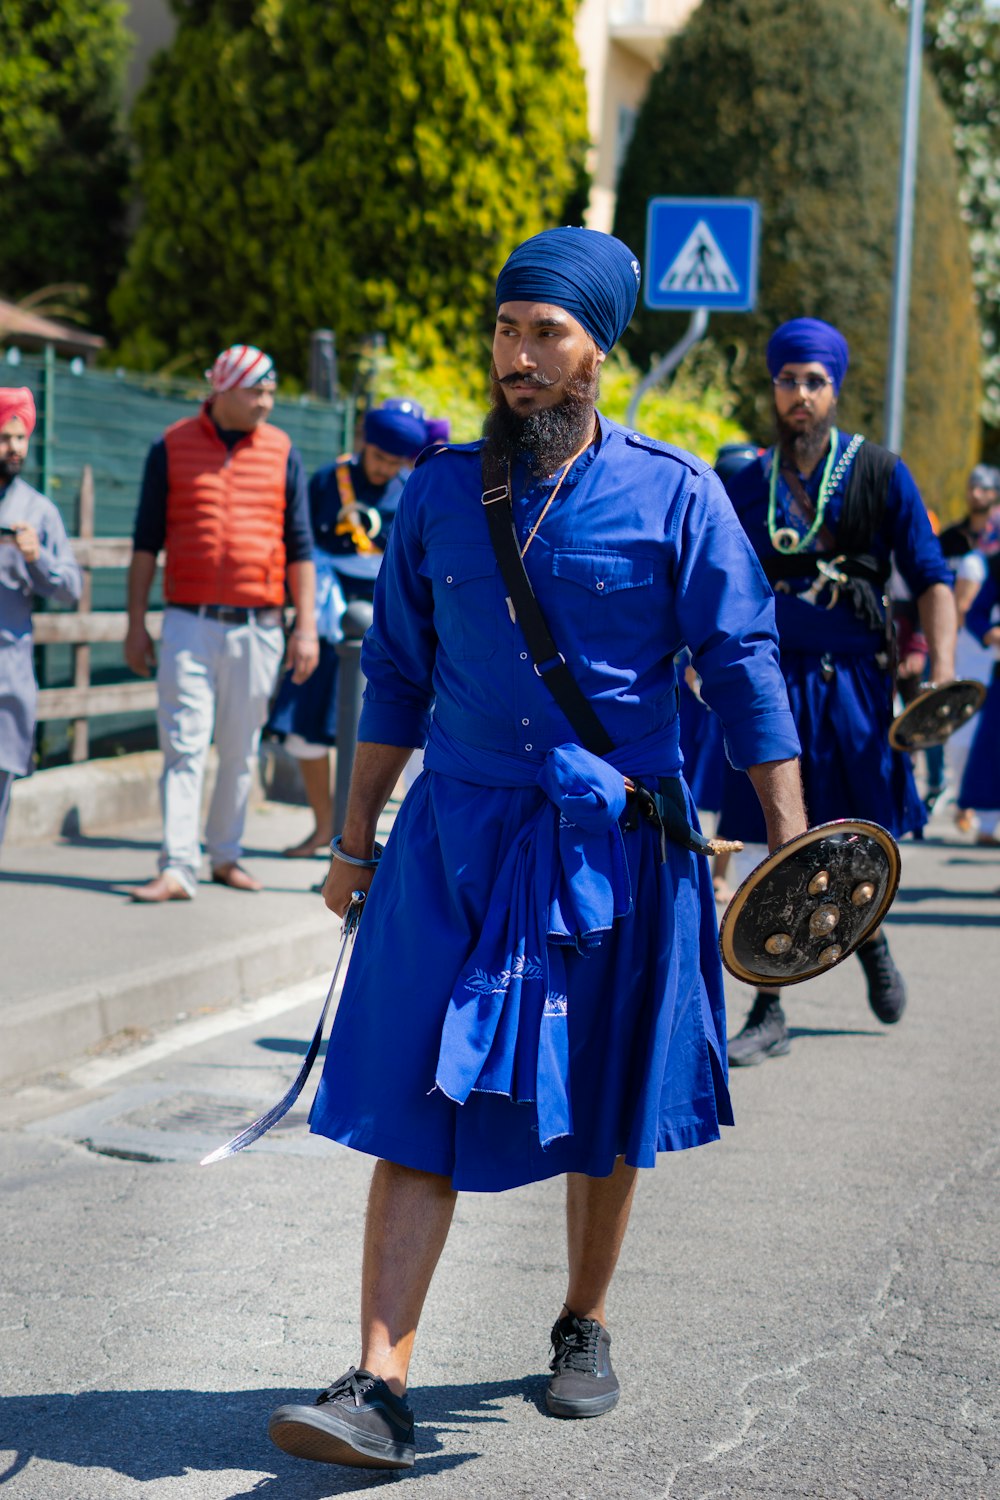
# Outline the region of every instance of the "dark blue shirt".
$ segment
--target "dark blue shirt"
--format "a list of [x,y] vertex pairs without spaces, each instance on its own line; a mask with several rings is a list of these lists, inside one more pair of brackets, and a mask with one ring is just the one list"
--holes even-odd
[[[732,761],[739,767],[798,755],[799,745],[778,663],[772,593],[714,473],[696,458],[601,418],[600,440],[575,462],[523,559],[534,590],[565,660],[634,773],[674,774],[680,764],[674,655],[687,643],[709,701],[722,718]],[[422,745],[434,705],[427,765],[459,775],[462,756],[479,763],[495,752],[528,766],[541,764],[548,750],[575,737],[535,669],[519,626],[512,620],[481,503],[481,444],[443,450],[419,465],[407,481],[375,592],[374,622],[362,647],[362,665],[367,685],[358,738],[395,745]],[[522,546],[556,483],[514,472],[515,520]]]
[[357,455],[347,464],[352,492],[359,507],[376,512],[379,527],[371,537],[376,552],[358,555],[349,534],[336,534],[338,515],[343,505],[337,473],[341,461],[321,467],[313,474],[308,487],[309,515],[317,548],[335,557],[337,571],[346,577],[374,579],[379,570],[405,482],[405,475],[397,476],[381,486],[372,484],[365,473],[361,456]]
[[[866,550],[884,564],[887,577],[891,558],[915,600],[934,583],[952,584],[952,576],[912,475],[900,459],[893,469],[881,524]],[[795,598],[810,587],[811,579],[787,580],[787,588],[776,591],[775,615],[782,651],[878,650],[883,643],[883,635],[868,628],[844,599],[829,609]],[[741,523],[758,557],[765,561],[776,554],[768,529],[769,479],[775,449],[769,449],[726,480],[726,487]],[[780,475],[776,492],[775,528],[790,526],[802,535],[809,525],[791,506],[792,496]],[[835,539],[850,474],[849,467],[830,494],[823,523]],[[799,476],[813,504],[817,504],[824,465],[822,461],[809,477]],[[851,433],[838,433],[837,460],[841,457],[851,440]],[[815,539],[808,550],[820,549]]]
[[[164,547],[166,536],[167,500],[169,485],[167,450],[165,440],[161,438],[152,444],[147,456],[133,534],[134,550],[157,554]],[[285,489],[284,539],[287,563],[306,561],[312,558],[312,543],[304,466],[296,449],[291,447],[288,454]],[[220,437],[230,450],[239,439],[246,436],[245,432],[219,428],[215,425]]]

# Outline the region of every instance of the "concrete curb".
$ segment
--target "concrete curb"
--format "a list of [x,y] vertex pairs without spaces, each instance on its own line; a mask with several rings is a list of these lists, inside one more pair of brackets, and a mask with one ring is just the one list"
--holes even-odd
[[338,948],[338,930],[319,898],[315,916],[284,928],[278,936],[269,931],[224,944],[208,953],[201,951],[186,958],[176,956],[86,987],[76,986],[3,1007],[3,1046],[0,1050],[0,1082],[36,1074],[82,1054],[130,1027],[144,1031],[195,1013],[225,1008],[235,1003],[255,999],[273,990],[332,969]]
[[[84,834],[100,834],[129,826],[154,822],[160,817],[159,782],[162,760],[159,751],[147,751],[41,771],[13,783],[5,844],[26,845]],[[261,745],[258,782],[253,799],[255,804],[263,799],[301,805],[306,801],[296,763],[280,743],[268,741]],[[216,764],[214,750],[210,752],[205,778],[204,801],[206,806],[214,783]]]

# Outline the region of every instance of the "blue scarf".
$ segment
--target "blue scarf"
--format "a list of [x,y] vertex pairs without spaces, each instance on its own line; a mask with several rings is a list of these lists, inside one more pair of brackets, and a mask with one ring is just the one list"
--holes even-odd
[[568,1004],[564,952],[569,943],[581,951],[600,942],[615,920],[632,912],[632,897],[619,818],[626,802],[622,774],[578,745],[568,744],[549,751],[537,778],[548,799],[519,831],[499,871],[480,939],[453,989],[442,1030],[435,1084],[451,1099],[463,1104],[473,1091],[498,1093],[518,1103],[535,1102],[541,1145],[573,1133],[569,1080]]

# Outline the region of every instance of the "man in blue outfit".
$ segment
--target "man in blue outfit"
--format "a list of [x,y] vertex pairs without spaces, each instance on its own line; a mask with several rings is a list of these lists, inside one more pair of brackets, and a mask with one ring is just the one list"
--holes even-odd
[[[414,1461],[413,1414],[406,1400],[407,1372],[422,1304],[449,1229],[458,1190],[494,1191],[566,1173],[569,1281],[555,1328],[547,1408],[558,1417],[600,1416],[618,1401],[604,1307],[641,1166],[653,1167],[658,1153],[713,1141],[732,1119],[725,1062],[724,1003],[709,862],[638,809],[678,809],[686,838],[697,815],[681,779],[674,656],[685,644],[724,724],[731,759],[750,773],[774,845],[805,830],[795,733],[777,660],[771,593],[714,473],[693,456],[619,426],[595,411],[600,365],[630,321],[640,266],[622,242],[594,231],[564,227],[531,238],[512,253],[497,279],[492,406],[483,441],[423,457],[406,485],[376,588],[373,625],[362,651],[367,686],[349,807],[325,884],[327,906],[343,915],[354,889],[371,887],[310,1122],[313,1130],[377,1157],[369,1195],[363,1276],[361,1361],[310,1405],[279,1407],[268,1428],[278,1447],[307,1458],[354,1465],[406,1467]],[[519,553],[560,652],[615,747],[602,757],[585,750],[536,668],[493,550],[483,502],[484,468],[508,474]],[[424,745],[425,769],[406,797],[374,879],[376,821],[413,748]]]
[[347,604],[359,599],[370,602],[405,479],[405,469],[428,442],[428,429],[419,406],[401,397],[365,413],[361,452],[345,455],[316,471],[309,483],[308,493],[317,580],[316,616],[319,639],[319,666],[306,682],[297,683],[289,672],[281,682],[267,729],[283,736],[286,750],[297,760],[314,820],[313,832],[283,853],[290,858],[306,858],[328,849],[334,832],[330,748],[336,741],[337,642],[342,639],[341,619]]
[[[848,367],[849,347],[837,329],[819,320],[801,317],[779,327],[767,345],[778,436],[776,444],[726,481],[738,518],[773,585],[783,673],[802,744],[802,775],[811,824],[850,816],[874,821],[898,836],[921,829],[927,814],[915,788],[910,757],[890,748],[887,734],[893,713],[893,637],[884,597],[893,560],[912,595],[928,646],[931,681],[939,684],[953,679],[956,621],[949,571],[913,478],[899,457],[836,427],[838,395]],[[742,1031],[728,1044],[730,1065],[749,1065],[789,1052],[787,1029],[777,992],[758,991]],[[905,986],[881,931],[858,950],[873,1012],[885,1025],[898,1022],[906,1004]],[[765,828],[746,778],[731,765],[727,768],[718,830],[721,836],[750,843],[764,840]]]

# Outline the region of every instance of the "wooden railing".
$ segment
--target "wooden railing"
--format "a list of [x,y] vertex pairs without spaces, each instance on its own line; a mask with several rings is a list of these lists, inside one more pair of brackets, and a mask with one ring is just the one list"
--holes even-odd
[[[71,645],[74,668],[72,687],[44,688],[38,693],[38,720],[70,719],[72,723],[71,761],[80,762],[89,758],[89,719],[99,715],[155,710],[157,699],[155,680],[146,680],[94,686],[91,682],[91,644],[125,641],[128,617],[125,611],[92,612],[92,572],[94,568],[126,569],[131,561],[132,545],[131,538],[94,538],[95,507],[93,474],[89,465],[83,469],[78,512],[78,535],[69,540],[83,574],[83,589],[77,610],[70,612],[44,612],[35,614],[31,623],[35,645]],[[146,625],[153,639],[159,638],[162,620],[159,613],[150,613]]]

